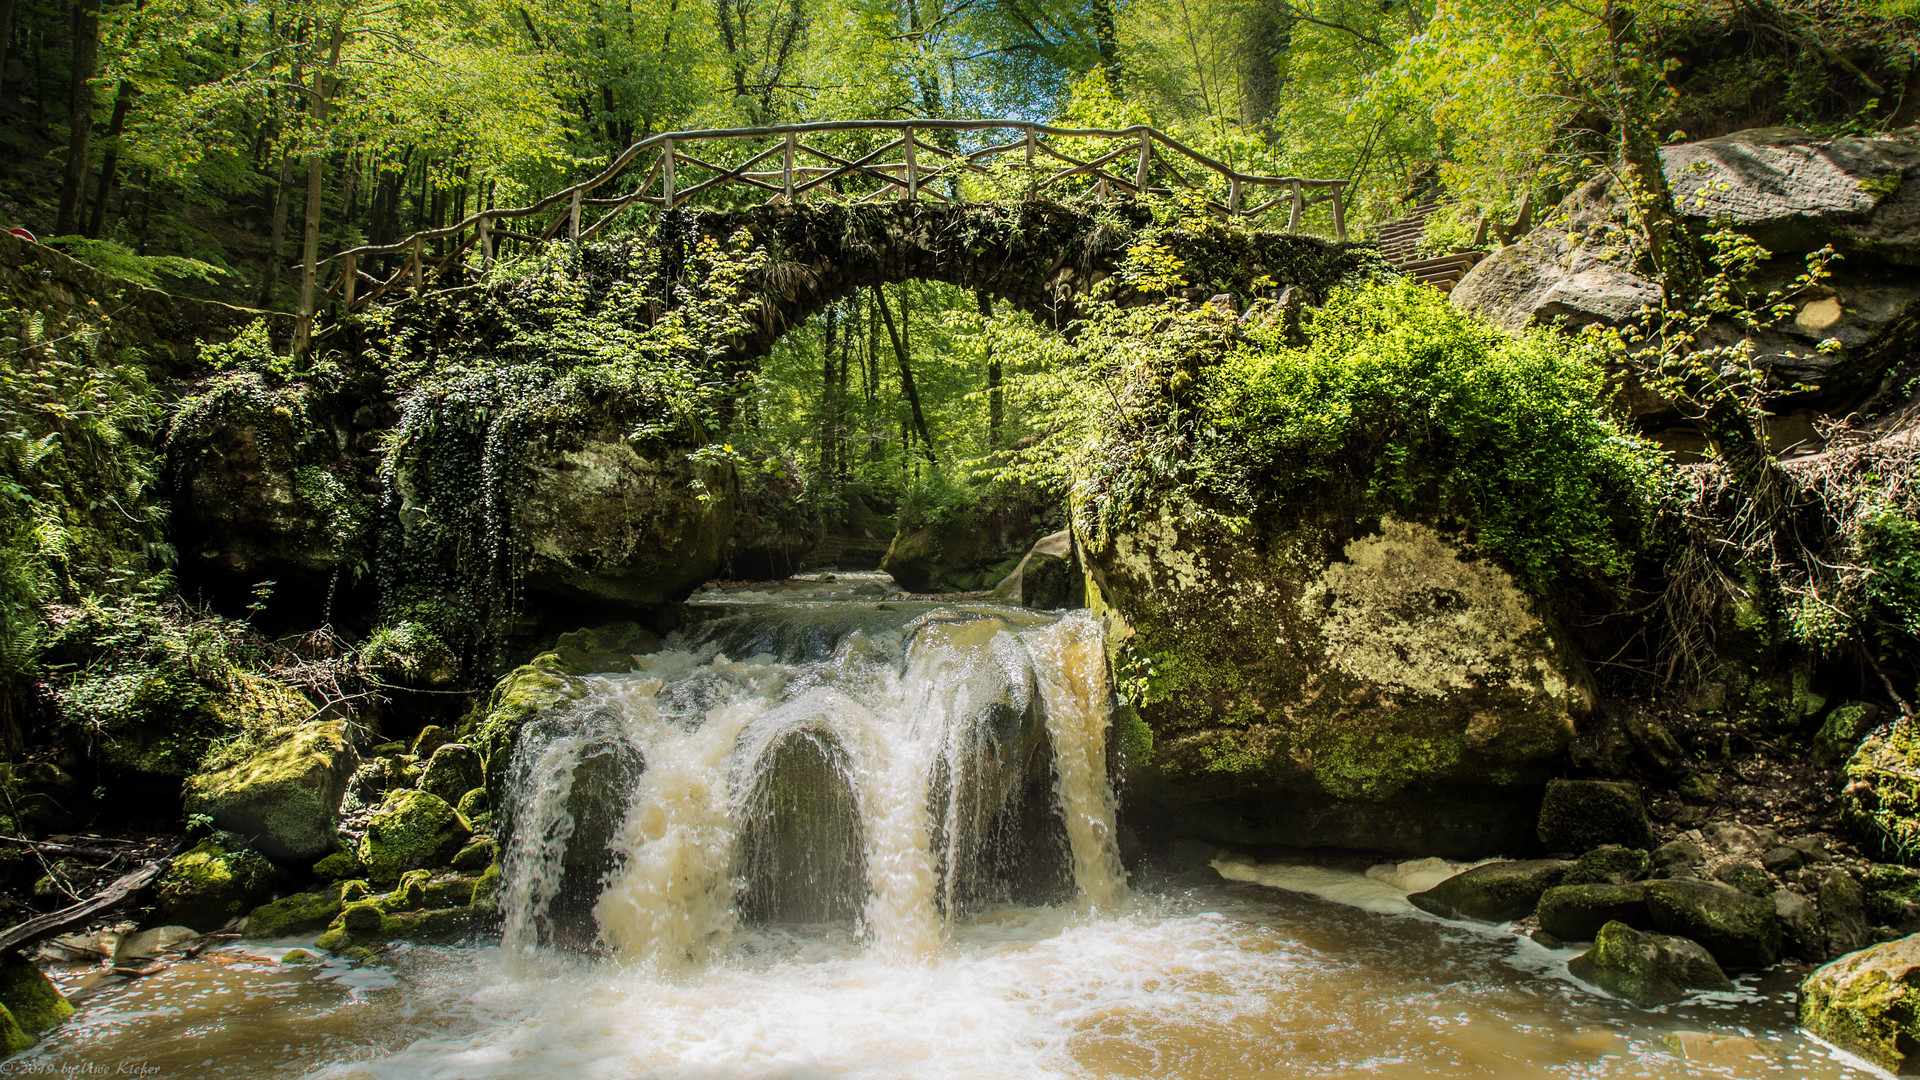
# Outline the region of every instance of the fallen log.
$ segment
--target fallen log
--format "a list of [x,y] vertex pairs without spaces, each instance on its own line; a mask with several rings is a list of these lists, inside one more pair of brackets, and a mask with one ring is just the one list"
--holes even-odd
[[117,879],[90,897],[60,910],[38,916],[0,932],[0,956],[39,942],[68,930],[85,925],[97,916],[122,905],[157,880],[171,864],[172,855],[149,862]]

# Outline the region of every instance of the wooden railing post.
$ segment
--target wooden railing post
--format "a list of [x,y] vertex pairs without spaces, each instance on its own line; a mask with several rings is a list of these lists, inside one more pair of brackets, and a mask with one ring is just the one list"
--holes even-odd
[[583,193],[581,188],[575,187],[572,192],[569,213],[569,233],[571,242],[577,246],[580,239],[580,224],[583,200]]
[[1335,185],[1331,204],[1336,238],[1343,242],[1347,240],[1347,232],[1345,223],[1343,198],[1344,190],[1344,185]]
[[917,200],[918,179],[917,164],[915,155],[914,128],[909,124],[904,130],[905,170],[907,187],[907,200]]
[[1292,197],[1287,228],[1289,232],[1298,231],[1304,212],[1304,195],[1303,186],[1300,181],[1294,180],[1292,187]]
[[793,174],[796,138],[794,133],[788,132],[785,139],[783,171],[783,178],[784,200],[789,205],[793,203],[794,197],[794,189]]
[[663,207],[667,210],[673,209],[675,197],[674,174],[674,140],[667,139],[663,141],[663,170]]
[[1135,196],[1143,199],[1147,191],[1151,147],[1150,136],[1147,130],[1143,129],[1139,135],[1139,152],[1135,184]]
[[349,254],[344,257],[344,269],[342,291],[342,305],[344,309],[351,309],[354,298],[356,282],[356,256]]

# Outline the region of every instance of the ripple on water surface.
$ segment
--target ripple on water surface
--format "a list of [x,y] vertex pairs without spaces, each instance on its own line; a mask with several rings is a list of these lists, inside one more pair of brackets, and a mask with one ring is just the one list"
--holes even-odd
[[277,949],[231,949],[96,994],[42,1047],[12,1067],[98,1072],[136,1063],[147,1076],[244,1077],[302,1073],[325,1077],[650,1077],[696,1080],[1072,1077],[1218,1078],[1375,1076],[1604,1077],[1865,1075],[1791,1029],[1791,992],[1766,992],[1644,1013],[1595,996],[1564,978],[1562,959],[1535,946],[1418,917],[1385,915],[1252,884],[1199,884],[1142,899],[1120,916],[1095,920],[1052,909],[1003,909],[968,920],[938,957],[922,962],[888,962],[866,953],[843,927],[742,933],[726,956],[702,968],[662,977],[639,968],[551,955],[524,960],[490,949],[416,948],[396,952],[388,969],[279,966]]

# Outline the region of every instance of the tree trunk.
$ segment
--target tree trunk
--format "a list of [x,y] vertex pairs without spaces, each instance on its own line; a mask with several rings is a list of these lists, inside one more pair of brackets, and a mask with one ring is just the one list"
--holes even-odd
[[89,238],[98,239],[103,231],[109,194],[115,180],[119,153],[119,140],[123,132],[134,88],[131,82],[123,79],[119,84],[103,148],[104,154],[92,211],[86,234]]
[[935,461],[932,442],[910,366],[908,351],[902,336],[897,329],[885,297],[883,286],[874,285],[875,295],[884,324],[895,352],[903,389],[909,403],[913,425],[918,434],[925,455],[930,465]]
[[[989,339],[987,346],[987,378],[989,415],[988,450],[994,451],[1000,448],[1003,416],[1002,365]],[[977,307],[983,322],[983,332],[987,320],[991,319],[993,312],[993,301],[987,292],[983,290],[976,293]]]
[[[307,195],[305,215],[301,281],[293,349],[295,355],[305,355],[310,347],[314,311],[322,196],[323,155],[318,145],[309,145],[307,153]],[[332,74],[339,62],[345,35],[343,23],[336,17],[331,33],[330,53],[327,67],[316,74],[312,109],[314,142],[324,134],[332,85]]]
[[4,85],[4,73],[9,56],[15,9],[16,11],[16,0],[0,0],[0,85]]
[[277,193],[270,230],[270,246],[266,276],[260,302],[263,308],[274,309],[285,255],[285,236],[291,202],[292,157],[282,148],[277,180]]
[[823,484],[833,475],[836,467],[835,455],[838,422],[836,392],[838,382],[834,354],[839,321],[836,308],[829,306],[825,313],[822,355],[823,361],[823,377],[821,401],[821,419],[818,474]]
[[98,48],[98,19],[100,0],[79,0],[75,7],[69,107],[70,135],[62,191],[57,213],[56,235],[69,235],[77,227],[84,196],[94,102],[90,80],[93,74]]
[[1117,42],[1117,27],[1113,0],[1093,0],[1094,27],[1101,66],[1111,82],[1117,83],[1123,73]]

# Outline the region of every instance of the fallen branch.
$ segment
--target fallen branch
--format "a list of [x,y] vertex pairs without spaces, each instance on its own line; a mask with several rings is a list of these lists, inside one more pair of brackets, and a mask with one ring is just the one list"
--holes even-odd
[[170,856],[147,863],[117,879],[87,899],[63,909],[39,916],[0,932],[0,956],[39,942],[73,928],[84,925],[99,915],[122,905],[157,880],[171,864]]

